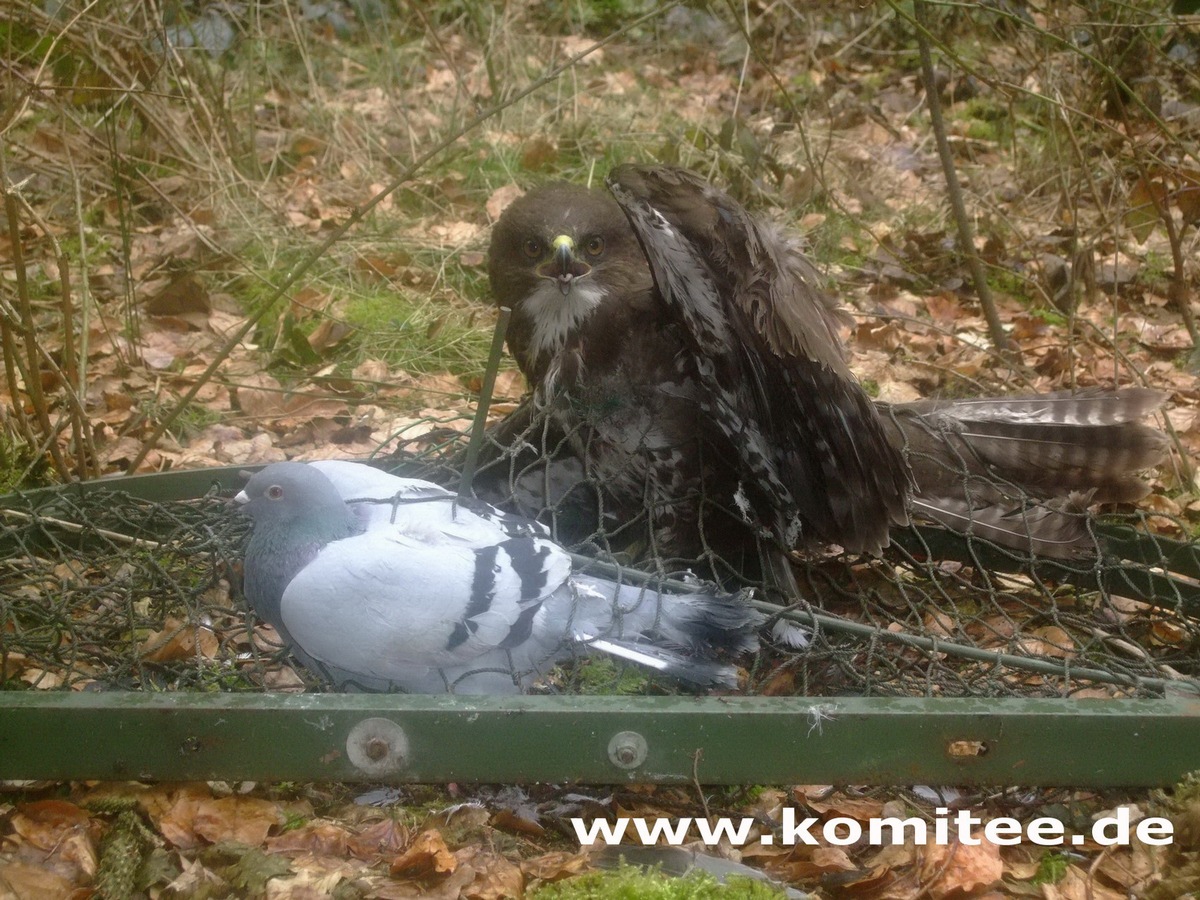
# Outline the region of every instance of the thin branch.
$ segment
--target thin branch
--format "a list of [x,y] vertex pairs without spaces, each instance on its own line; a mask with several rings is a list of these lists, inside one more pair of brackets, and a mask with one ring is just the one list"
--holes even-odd
[[[51,421],[40,378],[39,348],[26,275],[23,246],[20,231],[20,220],[15,186],[10,184],[4,156],[0,153],[0,189],[3,193],[4,203],[15,275],[18,322],[25,349],[25,371],[24,386],[59,476],[65,481],[70,479],[70,472],[57,441],[57,430]],[[5,340],[5,355],[15,351],[15,342]],[[20,403],[15,383],[9,386],[13,389],[13,402]]]
[[929,38],[927,0],[914,0],[914,10],[917,27],[914,29],[919,51],[926,100],[939,157],[946,182],[948,197],[956,224],[961,252],[967,260],[978,299],[985,317],[993,344],[1001,351],[1016,349],[1005,333],[988,284],[983,263],[975,249],[974,234],[967,212],[946,132],[935,75]]

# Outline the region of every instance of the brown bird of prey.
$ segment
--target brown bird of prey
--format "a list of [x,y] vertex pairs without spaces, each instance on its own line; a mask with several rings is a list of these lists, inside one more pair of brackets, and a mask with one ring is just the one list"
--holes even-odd
[[753,559],[780,579],[791,549],[833,544],[850,551],[877,553],[889,543],[889,529],[916,516],[1035,555],[1069,557],[1094,548],[1082,512],[1092,503],[1134,500],[1147,491],[1137,472],[1162,461],[1166,437],[1138,421],[1161,405],[1166,395],[1145,388],[895,404],[871,401],[846,364],[837,329],[846,319],[793,241],[691,172],[669,167],[620,166],[606,180],[611,193],[556,182],[533,190],[511,204],[493,229],[488,271],[495,302],[513,309],[507,342],[533,393],[494,433],[493,458],[476,485],[491,498],[507,495],[526,513],[547,515],[569,541],[597,532],[628,542],[646,541],[659,559],[723,561],[735,570]]

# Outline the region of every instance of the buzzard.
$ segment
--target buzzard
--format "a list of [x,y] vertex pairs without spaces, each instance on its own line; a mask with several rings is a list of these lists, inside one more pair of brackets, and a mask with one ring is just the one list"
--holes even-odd
[[1068,558],[1092,546],[1082,513],[1090,503],[1133,500],[1147,491],[1137,472],[1162,461],[1165,435],[1138,422],[1166,399],[1161,392],[1139,389],[892,404],[872,401],[848,368],[837,330],[848,318],[821,286],[812,266],[788,237],[691,172],[669,167],[620,166],[607,179],[610,193],[557,182],[533,190],[510,205],[495,226],[489,250],[489,276],[495,303],[512,308],[507,345],[533,389],[524,404],[494,430],[493,459],[476,484],[489,498],[513,500],[523,513],[548,517],[562,540],[603,536],[612,544],[651,551],[659,559],[706,562],[744,572],[759,564],[786,585],[790,550],[831,545],[875,554],[888,545],[890,528],[917,517],[1035,554]]

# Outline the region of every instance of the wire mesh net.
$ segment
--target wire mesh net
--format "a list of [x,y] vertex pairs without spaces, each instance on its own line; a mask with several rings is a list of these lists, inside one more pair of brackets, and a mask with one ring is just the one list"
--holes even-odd
[[[606,488],[579,466],[555,508],[543,512],[558,540],[576,551],[575,571],[639,586],[652,598],[661,590],[696,590],[715,577],[727,588],[753,587],[759,610],[791,627],[764,628],[761,652],[736,661],[747,668],[738,690],[772,695],[962,697],[1132,697],[1195,687],[1200,671],[1195,607],[1200,597],[1200,555],[1195,544],[1166,533],[1187,534],[1181,522],[1137,512],[1087,521],[1099,553],[1067,561],[1041,559],[925,525],[894,530],[892,546],[880,557],[815,552],[792,557],[800,598],[785,605],[753,561],[721,559],[713,549],[724,537],[705,529],[728,527],[726,511],[699,516],[696,559],[656,557],[656,528],[679,526],[666,511],[646,508],[640,517],[616,522],[605,508]],[[250,523],[230,501],[237,479],[230,473],[184,500],[148,499],[155,490],[132,492],[100,484],[5,497],[0,544],[0,666],[6,689],[275,690],[319,689],[326,680],[296,664],[284,646],[248,614],[240,592],[240,563]],[[476,480],[490,500],[508,492],[529,499],[528,486],[557,474],[545,461],[562,458],[561,445],[547,446],[545,429],[532,422],[517,442],[495,429]],[[552,647],[523,683],[537,690],[670,691],[675,685],[641,680],[635,668],[576,661],[551,669],[567,655]],[[456,483],[458,457],[445,452],[375,461],[400,475]]]

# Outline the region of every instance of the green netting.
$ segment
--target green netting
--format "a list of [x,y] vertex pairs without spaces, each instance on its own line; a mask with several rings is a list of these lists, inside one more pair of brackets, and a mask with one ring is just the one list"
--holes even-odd
[[[794,559],[803,601],[780,607],[778,592],[758,590],[760,608],[807,631],[807,646],[795,646],[796,629],[766,630],[762,653],[739,661],[747,669],[744,692],[817,696],[1008,697],[1151,697],[1199,683],[1200,659],[1195,611],[1200,600],[1200,555],[1195,544],[1164,536],[1164,530],[1187,534],[1182,523],[1139,512],[1092,522],[1099,555],[1070,562],[1046,561],[928,527],[899,529],[883,558],[815,554]],[[289,661],[288,653],[253,627],[239,593],[240,558],[249,523],[229,503],[237,479],[227,472],[223,485],[183,500],[145,499],[145,478],[137,495],[103,484],[5,497],[0,514],[0,665],[6,689],[161,690],[233,691],[320,688],[320,680]],[[697,575],[727,574],[732,568],[709,555],[692,561],[653,558],[653,528],[631,541],[640,523],[625,522],[612,534],[600,526],[576,545],[578,569],[660,587],[695,586]],[[594,663],[582,663],[545,671],[539,690],[673,690]],[[455,484],[455,458],[443,445],[438,452],[376,460],[390,471]],[[489,464],[514,480],[523,473],[502,457]]]

